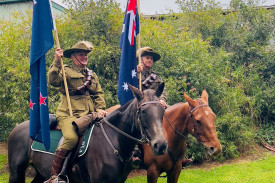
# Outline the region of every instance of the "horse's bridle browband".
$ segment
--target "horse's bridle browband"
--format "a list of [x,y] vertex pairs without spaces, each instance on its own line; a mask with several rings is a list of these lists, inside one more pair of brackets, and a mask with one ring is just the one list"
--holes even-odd
[[115,155],[123,162],[123,158],[120,156],[118,151],[114,146],[110,140],[102,124],[102,122],[104,122],[110,127],[119,133],[130,139],[139,143],[140,144],[145,144],[149,142],[149,140],[146,136],[144,132],[144,130],[141,124],[140,118],[139,116],[140,112],[140,108],[145,105],[148,104],[154,104],[156,103],[161,105],[159,101],[148,101],[150,102],[145,102],[143,103],[139,106],[138,107],[136,115],[137,117],[137,122],[139,126],[142,138],[140,139],[138,139],[126,133],[110,123],[105,117],[102,118],[104,119],[100,121],[96,123],[96,124],[100,126],[105,137],[107,141],[113,150]]
[[189,112],[192,116],[193,112],[199,108],[208,106],[208,104],[201,104],[197,106],[190,111]]

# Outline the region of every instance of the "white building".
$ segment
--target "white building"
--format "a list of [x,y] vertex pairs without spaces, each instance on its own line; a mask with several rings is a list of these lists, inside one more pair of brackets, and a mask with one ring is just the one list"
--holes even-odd
[[[33,6],[33,1],[31,0],[0,0],[0,19],[4,19],[7,20],[11,18],[13,13],[13,12],[17,12],[21,14],[26,12],[26,10],[32,10]],[[52,6],[53,12],[55,16],[60,16],[63,14],[66,9],[65,7],[53,1],[52,2]]]

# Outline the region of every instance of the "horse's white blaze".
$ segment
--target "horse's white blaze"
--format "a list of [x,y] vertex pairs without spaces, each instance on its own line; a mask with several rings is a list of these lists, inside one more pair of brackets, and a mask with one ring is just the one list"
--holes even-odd
[[205,111],[206,116],[208,116],[209,112],[207,111]]

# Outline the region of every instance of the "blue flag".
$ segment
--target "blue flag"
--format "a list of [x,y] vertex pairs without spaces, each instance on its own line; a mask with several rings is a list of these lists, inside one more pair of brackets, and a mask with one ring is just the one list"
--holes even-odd
[[139,18],[137,8],[137,0],[128,0],[127,6],[126,8],[123,27],[120,42],[120,46],[122,50],[120,64],[119,76],[118,85],[118,99],[120,103],[120,105],[123,105],[133,98],[132,92],[131,91],[128,87],[128,83],[136,87],[138,87],[137,69],[136,48],[136,36],[139,32]]
[[30,119],[29,134],[32,139],[43,143],[46,149],[50,149],[50,141],[49,118],[47,90],[46,65],[45,55],[48,50],[52,48],[54,44],[52,32],[53,28],[53,22],[50,3],[49,0],[33,0],[33,9],[32,32],[31,38],[30,57],[30,68],[31,80],[30,103]]

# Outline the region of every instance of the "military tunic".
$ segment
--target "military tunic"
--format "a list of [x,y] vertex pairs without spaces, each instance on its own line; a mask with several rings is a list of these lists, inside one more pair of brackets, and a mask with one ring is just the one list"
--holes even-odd
[[[70,99],[73,115],[71,118],[69,111],[66,95],[62,94],[60,103],[57,109],[56,114],[58,124],[61,129],[64,138],[63,142],[59,148],[70,150],[75,146],[78,140],[78,136],[72,124],[73,121],[78,118],[86,115],[92,112],[97,112],[101,109],[104,110],[106,106],[102,89],[97,76],[93,71],[92,75],[94,78],[89,88],[86,92],[86,94],[78,95],[80,94],[75,95],[71,94]],[[69,93],[73,93],[73,91],[76,91],[78,87],[82,86],[86,80],[86,68],[80,67],[73,64],[73,66],[64,66],[65,70],[67,82]],[[49,82],[52,86],[61,88],[65,92],[63,78],[61,68],[59,61],[54,61],[51,66],[49,70],[48,76]]]
[[[151,70],[146,70],[144,69],[141,73],[141,78],[142,82],[152,74],[152,73],[156,75],[156,79],[151,82],[153,83],[150,83],[148,88],[146,89],[152,89],[156,90],[159,86],[162,82],[163,84],[163,82],[160,76],[156,73],[150,69]],[[164,100],[166,103],[167,98],[167,94],[166,89],[165,87],[162,94],[159,98],[160,100]]]

